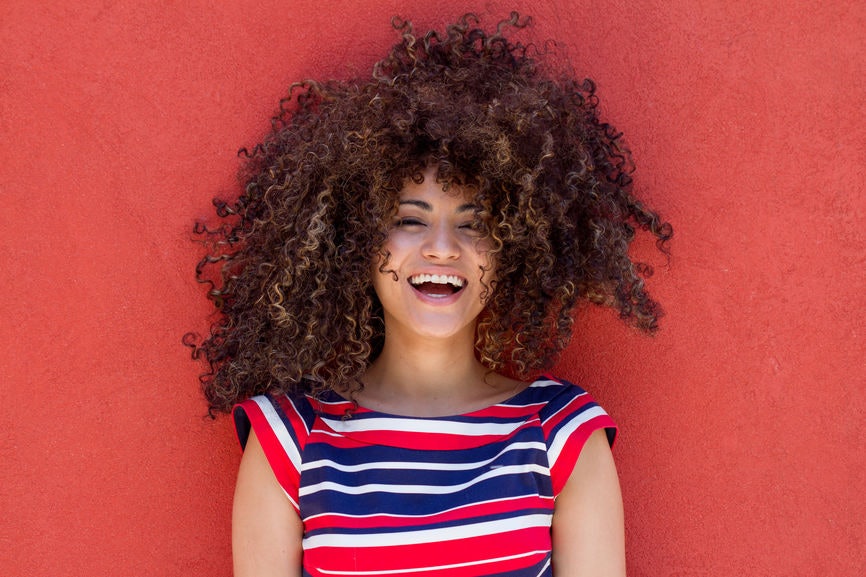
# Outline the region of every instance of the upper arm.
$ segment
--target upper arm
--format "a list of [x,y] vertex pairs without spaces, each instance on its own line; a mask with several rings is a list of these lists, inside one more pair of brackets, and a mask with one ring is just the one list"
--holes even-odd
[[624,528],[622,501],[617,473],[607,438],[603,430],[596,430],[588,438],[564,487],[556,498],[552,529],[553,549],[553,568],[555,577],[625,577]]
[[301,576],[301,543],[303,528],[301,520],[284,491],[275,478],[264,452],[254,432],[250,432],[239,468],[234,498],[232,524],[232,540],[234,573],[235,577]]

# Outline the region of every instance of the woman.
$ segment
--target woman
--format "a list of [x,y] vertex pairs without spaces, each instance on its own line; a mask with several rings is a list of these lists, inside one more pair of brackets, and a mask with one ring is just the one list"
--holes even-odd
[[297,98],[286,101],[271,136],[252,152],[247,188],[236,203],[215,203],[228,224],[212,232],[214,250],[199,266],[200,279],[217,262],[221,275],[209,294],[223,314],[198,349],[214,370],[202,379],[212,411],[233,411],[244,451],[235,493],[233,540],[236,575],[621,575],[625,573],[621,497],[610,449],[616,425],[580,387],[542,374],[569,340],[575,306],[581,298],[617,309],[623,318],[651,332],[659,314],[626,250],[637,224],[665,242],[671,228],[631,195],[629,154],[612,128],[598,120],[593,83],[549,78],[521,45],[507,41],[504,26],[524,27],[514,14],[489,35],[469,15],[445,31],[416,37],[410,24],[397,22],[403,38],[365,81],[300,84]]

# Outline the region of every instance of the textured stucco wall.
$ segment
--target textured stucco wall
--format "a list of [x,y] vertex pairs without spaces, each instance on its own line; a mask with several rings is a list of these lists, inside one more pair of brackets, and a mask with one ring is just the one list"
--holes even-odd
[[[811,576],[862,577],[866,572],[866,236],[862,230],[866,204],[866,4],[856,0],[692,2],[686,0],[506,2],[488,0],[475,8],[498,18],[514,7],[535,15],[534,39],[557,38],[575,71],[597,79],[607,117],[628,136],[638,164],[638,190],[676,225],[670,267],[642,240],[634,251],[658,267],[649,287],[668,309],[660,335],[647,339],[625,328],[607,311],[585,310],[558,372],[589,387],[623,427],[616,453],[626,502],[629,570],[633,577]],[[191,273],[199,253],[188,233],[195,218],[208,215],[211,195],[233,190],[237,147],[256,142],[289,81],[365,70],[394,39],[386,23],[394,12],[411,17],[422,26],[448,21],[472,6],[456,2],[363,1],[155,2],[70,2],[0,3],[0,343],[0,385],[4,401],[0,417],[0,572],[4,576],[230,575],[229,510],[238,452],[227,420],[205,421],[193,364],[179,342],[184,331],[204,328],[208,309]]]

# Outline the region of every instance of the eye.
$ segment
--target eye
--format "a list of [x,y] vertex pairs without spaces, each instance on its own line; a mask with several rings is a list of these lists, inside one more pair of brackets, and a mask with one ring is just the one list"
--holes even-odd
[[460,229],[468,232],[476,236],[480,236],[486,234],[487,230],[487,224],[483,219],[479,218],[475,218],[472,220],[464,223],[459,226]]
[[415,217],[403,217],[396,219],[393,226],[396,228],[402,228],[416,226],[422,226],[425,224],[421,220]]

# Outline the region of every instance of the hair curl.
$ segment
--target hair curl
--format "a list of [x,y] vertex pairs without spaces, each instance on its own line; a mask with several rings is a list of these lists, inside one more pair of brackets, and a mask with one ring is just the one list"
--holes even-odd
[[370,263],[381,251],[400,190],[409,177],[417,180],[426,166],[436,165],[443,185],[471,186],[489,224],[486,232],[495,242],[496,273],[487,304],[477,325],[477,355],[489,369],[524,379],[549,367],[570,338],[575,306],[580,299],[615,308],[623,319],[648,332],[655,331],[660,308],[646,293],[643,280],[650,268],[630,260],[627,250],[638,226],[653,233],[662,251],[672,228],[632,195],[632,161],[618,131],[599,120],[594,82],[544,74],[524,45],[507,40],[505,30],[528,25],[514,13],[492,33],[485,32],[471,13],[444,30],[417,37],[410,22],[393,20],[402,40],[374,67],[371,79],[295,83],[272,121],[272,132],[247,155],[245,189],[236,201],[214,200],[221,227],[195,226],[209,241],[210,251],[196,267],[197,279],[209,285],[208,295],[220,313],[207,338],[185,337],[196,358],[205,358],[211,370],[200,378],[212,413],[229,411],[235,402],[256,394],[332,389],[359,390],[362,375],[383,345],[382,309],[371,284]]

